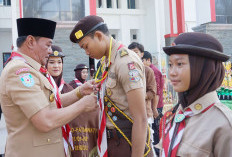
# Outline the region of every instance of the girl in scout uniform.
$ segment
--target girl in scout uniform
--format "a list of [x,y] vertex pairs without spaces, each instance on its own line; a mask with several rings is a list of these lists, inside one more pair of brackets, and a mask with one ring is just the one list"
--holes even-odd
[[169,77],[175,91],[178,92],[179,98],[178,104],[170,111],[166,112],[161,121],[160,126],[161,142],[162,146],[161,153],[161,157],[172,157],[177,156],[200,157],[228,157],[232,156],[232,126],[232,112],[223,104],[219,100],[217,96],[216,90],[222,83],[224,76],[224,69],[222,62],[227,61],[230,57],[223,53],[223,50],[222,46],[218,40],[211,36],[203,33],[195,33],[184,33],[178,36],[174,41],[173,46],[163,47],[166,54],[169,55]]
[[74,88],[76,88],[81,85],[85,83],[88,77],[88,70],[89,68],[84,64],[78,64],[74,70],[75,72],[75,76],[76,78],[68,84],[70,85]]
[[49,55],[49,59],[48,59],[46,67],[48,71],[51,75],[56,83],[59,89],[59,92],[63,94],[64,93],[66,93],[74,89],[68,84],[64,81],[63,76],[63,57],[65,57],[63,53],[61,48],[59,46],[53,45],[52,44],[52,49],[53,53]]

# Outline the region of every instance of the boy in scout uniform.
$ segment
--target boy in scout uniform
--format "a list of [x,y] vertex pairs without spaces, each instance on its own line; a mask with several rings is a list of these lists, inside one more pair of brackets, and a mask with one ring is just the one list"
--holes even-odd
[[221,84],[224,78],[225,70],[222,63],[228,60],[230,57],[223,53],[223,48],[219,41],[210,35],[202,33],[191,32],[193,33],[184,33],[178,36],[174,41],[173,46],[163,47],[166,54],[169,55],[169,77],[175,91],[178,92],[179,98],[178,104],[170,111],[166,112],[162,119],[160,125],[161,129],[161,141],[162,147],[161,151],[162,157],[170,157],[174,156],[189,157],[232,157],[232,111],[219,101],[216,90]]
[[[145,72],[143,64],[140,59],[135,53],[128,49],[123,45],[114,40],[109,34],[108,28],[101,17],[97,16],[86,16],[77,23],[70,35],[70,40],[74,43],[78,43],[80,47],[84,49],[87,55],[88,55],[92,58],[98,59],[102,59],[101,63],[102,63],[96,75],[96,82],[101,82],[101,88],[98,96],[101,109],[100,120],[100,125],[98,137],[98,150],[99,156],[104,156],[108,153],[108,157],[116,157],[123,156],[127,157],[131,156],[133,157],[137,156],[139,157],[152,155],[149,139],[147,142],[147,123],[145,99],[145,89],[146,85],[144,76]],[[100,70],[103,75],[99,76]],[[106,129],[102,126],[106,125]],[[106,124],[104,123],[106,117]]]
[[62,157],[69,156],[69,150],[72,146],[72,137],[67,123],[83,112],[95,110],[97,106],[95,96],[83,96],[89,94],[93,91],[93,84],[87,83],[80,88],[61,96],[57,90],[57,86],[53,85],[54,80],[52,80],[44,67],[50,54],[52,53],[51,49],[52,41],[55,31],[56,23],[50,20],[33,18],[22,18],[17,20],[18,32],[18,37],[17,41],[18,51],[12,53],[9,61],[2,72],[0,82],[0,99],[6,122],[8,134],[5,156],[8,157]]

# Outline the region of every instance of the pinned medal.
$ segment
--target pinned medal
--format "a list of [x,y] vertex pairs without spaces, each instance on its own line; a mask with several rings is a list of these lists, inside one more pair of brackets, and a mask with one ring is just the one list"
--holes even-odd
[[111,109],[112,114],[113,113],[115,112],[115,108],[113,106]]
[[115,116],[112,117],[113,121],[117,121],[117,117]]
[[185,119],[185,115],[183,114],[177,114],[175,117],[175,122],[178,123]]
[[111,96],[112,95],[112,91],[108,88],[106,90],[108,96]]
[[53,102],[55,97],[54,98],[54,94],[52,93],[49,98],[50,102]]
[[108,115],[111,116],[112,116],[112,114],[109,110]]
[[111,106],[111,103],[109,102],[108,101],[107,105],[110,109]]
[[201,104],[197,104],[193,107],[197,110],[201,110],[202,109],[202,105]]

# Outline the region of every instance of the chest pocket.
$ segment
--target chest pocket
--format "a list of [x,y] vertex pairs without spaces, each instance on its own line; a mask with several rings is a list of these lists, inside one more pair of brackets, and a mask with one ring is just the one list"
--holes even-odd
[[61,128],[56,128],[58,129],[55,129],[51,131],[46,133],[40,132],[37,130],[34,132],[33,139],[33,146],[41,146],[57,143],[62,142],[62,137]]
[[107,88],[111,88],[111,89],[116,87],[117,84],[116,79],[108,78],[106,85]]
[[203,150],[203,149],[186,142],[182,141],[179,146],[177,154],[177,156],[184,157],[208,157],[210,156],[210,152],[206,151],[208,150]]

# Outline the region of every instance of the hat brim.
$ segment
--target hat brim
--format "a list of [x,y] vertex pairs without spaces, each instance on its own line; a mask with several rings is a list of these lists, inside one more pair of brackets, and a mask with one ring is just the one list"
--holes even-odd
[[224,62],[226,61],[231,57],[227,55],[215,50],[206,48],[199,47],[190,45],[178,44],[179,45],[163,47],[164,52],[168,55],[177,54],[184,54],[200,56],[210,58],[216,60],[218,60]]

